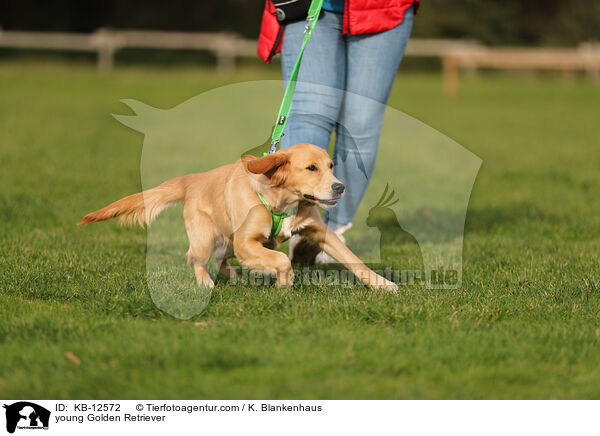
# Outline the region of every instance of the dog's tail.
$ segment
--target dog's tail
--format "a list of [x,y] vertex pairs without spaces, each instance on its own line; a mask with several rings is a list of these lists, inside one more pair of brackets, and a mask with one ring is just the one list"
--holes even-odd
[[158,215],[162,210],[173,204],[184,200],[185,188],[185,175],[165,182],[155,188],[131,195],[121,199],[103,208],[88,214],[79,222],[81,226],[118,217],[122,223],[130,225],[137,224],[143,227],[150,224]]

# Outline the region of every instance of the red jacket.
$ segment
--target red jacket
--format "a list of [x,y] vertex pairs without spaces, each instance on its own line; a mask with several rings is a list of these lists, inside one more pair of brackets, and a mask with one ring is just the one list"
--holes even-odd
[[[343,33],[358,34],[376,33],[391,29],[402,22],[405,11],[415,4],[418,9],[420,0],[345,0],[344,21]],[[266,0],[262,18],[260,34],[258,40],[258,54],[265,62],[269,63],[272,57],[281,50],[285,26],[280,26],[276,19],[274,6],[271,0]]]

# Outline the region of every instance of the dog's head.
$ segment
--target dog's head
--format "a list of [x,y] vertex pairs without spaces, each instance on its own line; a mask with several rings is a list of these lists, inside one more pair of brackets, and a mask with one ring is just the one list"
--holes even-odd
[[306,200],[324,207],[332,207],[336,205],[338,200],[343,196],[344,186],[333,174],[333,162],[327,152],[322,148],[309,144],[298,144],[260,158],[256,158],[248,161],[247,166],[248,171],[255,174],[263,174],[267,179],[270,185],[286,189],[298,196],[299,200]]

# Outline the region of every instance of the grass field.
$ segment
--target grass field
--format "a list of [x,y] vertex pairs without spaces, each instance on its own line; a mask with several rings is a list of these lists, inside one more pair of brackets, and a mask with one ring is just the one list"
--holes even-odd
[[[110,223],[81,229],[75,225],[83,214],[140,188],[139,162],[142,136],[118,124],[109,114],[123,113],[122,98],[136,98],[158,107],[170,107],[215,86],[238,81],[279,77],[277,67],[248,69],[221,78],[208,69],[123,68],[108,76],[98,76],[91,65],[21,62],[0,63],[0,398],[303,398],[307,399],[396,398],[600,398],[600,88],[586,81],[498,76],[483,76],[463,81],[459,100],[449,102],[441,97],[441,77],[434,74],[400,74],[389,103],[448,135],[484,159],[470,202],[465,233],[463,287],[459,290],[428,290],[419,286],[403,286],[397,296],[359,288],[342,289],[304,286],[283,291],[272,287],[218,286],[206,311],[187,324],[156,309],[148,295],[145,273],[145,232]],[[80,358],[80,366],[65,358],[67,350]]]

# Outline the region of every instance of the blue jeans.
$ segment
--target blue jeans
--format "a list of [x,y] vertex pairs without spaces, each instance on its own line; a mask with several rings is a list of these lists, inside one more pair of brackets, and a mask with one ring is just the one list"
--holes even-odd
[[[335,165],[335,174],[346,186],[346,193],[336,208],[326,210],[325,220],[334,230],[352,221],[365,192],[374,168],[385,107],[412,28],[413,7],[405,12],[404,21],[392,29],[380,33],[359,35],[343,34],[343,14],[323,10],[304,53],[291,112],[281,144],[282,148],[303,142],[312,143],[328,150],[332,131],[336,128],[336,137],[333,158]],[[287,25],[282,50],[282,71],[286,85],[294,66],[304,34],[305,22],[297,22]],[[348,133],[351,125],[352,135]]]

